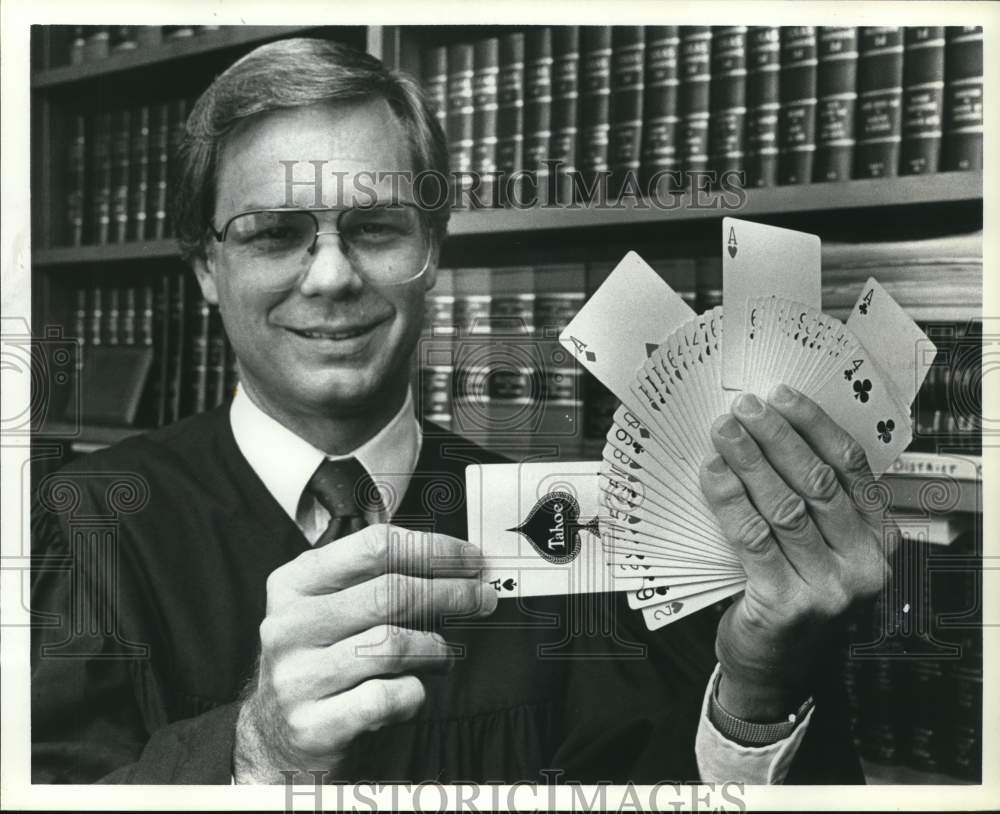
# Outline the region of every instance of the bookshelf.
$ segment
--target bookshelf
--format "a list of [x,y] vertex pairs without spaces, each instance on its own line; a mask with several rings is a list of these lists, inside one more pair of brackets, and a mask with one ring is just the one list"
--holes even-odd
[[[243,26],[218,28],[77,64],[69,64],[72,26],[35,27],[32,32],[32,245],[33,325],[62,325],[64,335],[73,336],[73,292],[83,285],[110,278],[117,285],[184,273],[175,241],[168,235],[92,245],[71,245],[65,212],[68,189],[66,162],[74,119],[89,112],[166,103],[178,97],[195,98],[226,65],[261,43],[297,35],[325,37],[367,50],[388,64],[420,78],[425,51],[526,31],[526,26],[448,26]],[[825,241],[906,241],[983,229],[983,175],[980,169],[771,186],[748,189],[739,210],[724,209],[717,191],[695,200],[690,193],[677,194],[669,210],[630,202],[616,210],[583,205],[560,209],[507,208],[454,211],[441,265],[452,269],[526,265],[543,275],[552,263],[613,264],[630,248],[647,257],[700,257],[718,254],[720,219],[728,214],[817,233]],[[63,442],[68,455],[88,453],[142,432],[144,427],[79,426],[55,412],[40,428],[40,439]],[[944,278],[923,288],[906,307],[918,321],[968,323],[981,318],[981,296],[941,298],[949,283]],[[942,478],[941,474],[888,475],[897,510],[922,511],[922,491]],[[980,479],[947,480],[957,495],[948,510],[978,519],[983,509]],[[959,782],[953,777],[897,767],[891,771],[869,761],[865,769],[876,783],[896,776],[907,782]],[[600,438],[582,446],[576,457],[600,455]],[[860,266],[845,277],[860,286],[869,274]]]

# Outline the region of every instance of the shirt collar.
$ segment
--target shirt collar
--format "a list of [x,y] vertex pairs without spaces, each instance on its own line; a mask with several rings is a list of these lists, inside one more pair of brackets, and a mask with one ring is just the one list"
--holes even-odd
[[238,447],[256,474],[289,517],[296,521],[299,503],[305,487],[324,457],[337,460],[353,456],[358,459],[376,483],[380,485],[389,519],[394,514],[411,480],[422,442],[422,433],[414,414],[412,395],[409,389],[402,408],[378,433],[355,450],[343,455],[327,455],[312,445],[259,408],[239,386],[230,409],[230,423]]

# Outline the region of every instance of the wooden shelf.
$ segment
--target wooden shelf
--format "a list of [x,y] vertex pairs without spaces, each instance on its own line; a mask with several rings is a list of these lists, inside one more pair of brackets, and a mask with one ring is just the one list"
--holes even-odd
[[313,28],[313,26],[227,26],[217,30],[205,32],[181,39],[165,41],[156,46],[115,53],[99,61],[56,67],[34,73],[31,80],[31,88],[36,89],[51,88],[108,76],[116,73],[159,64],[168,61],[256,43],[293,34]]
[[747,190],[746,205],[738,209],[722,209],[723,195],[714,192],[710,199],[716,206],[693,206],[689,194],[679,198],[680,205],[673,209],[642,208],[633,206],[617,209],[591,207],[550,209],[489,209],[455,212],[450,221],[449,236],[461,238],[500,234],[526,233],[549,230],[578,230],[652,224],[665,226],[720,218],[729,215],[736,217],[795,215],[808,213],[923,206],[982,200],[982,172],[952,172],[932,175],[784,186]]
[[[727,216],[779,218],[785,215],[871,209],[925,207],[958,202],[982,201],[982,172],[965,172],[922,176],[864,180],[747,190],[747,205],[737,210],[693,207],[689,197],[683,197],[681,206],[672,210],[644,209],[633,206],[617,210],[588,207],[553,209],[492,209],[455,211],[451,217],[448,246],[460,248],[472,240],[489,236],[518,236],[547,231],[574,232],[588,230],[649,225],[668,227]],[[179,253],[174,240],[164,240],[94,246],[39,248],[32,252],[34,265],[61,265],[177,257]]]

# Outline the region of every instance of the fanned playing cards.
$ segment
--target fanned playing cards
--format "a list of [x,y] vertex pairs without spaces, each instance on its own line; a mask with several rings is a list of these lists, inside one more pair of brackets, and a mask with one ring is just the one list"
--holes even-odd
[[741,591],[746,581],[742,566],[701,493],[697,471],[714,452],[709,428],[742,391],[766,397],[774,386],[785,383],[813,399],[861,444],[876,476],[886,471],[912,440],[910,406],[937,350],[873,277],[867,281],[846,324],[819,311],[819,239],[812,235],[726,218],[723,222],[723,305],[698,315],[633,251],[627,255],[566,328],[559,341],[621,400],[599,462],[475,465],[466,470],[470,539],[483,547],[489,580],[502,597],[626,590],[630,607],[641,612],[649,629],[660,628]]

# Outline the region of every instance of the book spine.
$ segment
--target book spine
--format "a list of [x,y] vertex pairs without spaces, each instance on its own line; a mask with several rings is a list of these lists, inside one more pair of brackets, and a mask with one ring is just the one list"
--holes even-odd
[[[500,38],[499,49],[499,58],[497,128],[497,170],[509,176],[522,170],[522,157],[524,138],[524,85],[525,63],[525,38],[523,33],[511,33]],[[511,183],[505,182],[504,200],[508,189],[514,194]]]
[[579,165],[583,179],[589,183],[608,170],[610,122],[611,69],[612,51],[612,31],[610,27],[586,26],[581,29],[580,50],[581,58],[580,69]]
[[817,85],[817,52],[816,29],[810,26],[786,26],[781,29],[780,105],[779,116],[779,184],[806,184],[811,180],[814,155],[816,147],[815,124]]
[[117,286],[112,285],[107,288],[102,297],[104,304],[103,334],[106,345],[113,346],[121,345],[121,322],[120,293]]
[[944,105],[945,49],[945,33],[943,27],[914,26],[905,28],[901,137],[900,174],[930,174],[938,171],[943,128]]
[[[186,133],[186,126],[189,109],[189,103],[187,99],[181,98],[169,103],[168,155],[167,174],[167,192],[169,196],[169,185],[178,175],[179,150]],[[166,236],[172,236],[173,231],[170,218],[165,215],[166,225]]]
[[854,151],[855,113],[857,97],[858,44],[856,27],[824,27],[819,30],[818,48],[816,134],[817,147],[812,180],[823,182],[848,180],[851,176],[851,167]]
[[456,334],[455,297],[454,292],[455,274],[453,269],[443,268],[438,270],[438,278],[434,289],[427,295],[424,325],[424,336],[420,345],[418,382],[420,396],[421,416],[445,428],[452,427],[452,395],[454,372],[453,368],[455,348],[453,338]]
[[218,306],[210,306],[206,384],[205,408],[211,408],[222,404],[225,398],[226,346],[226,337],[220,313]]
[[447,63],[448,67],[446,128],[451,156],[451,172],[471,173],[473,161],[474,133],[473,79],[474,73],[474,48],[472,44],[458,43],[448,47]]
[[747,187],[769,187],[777,184],[778,155],[778,128],[780,104],[779,86],[780,72],[780,29],[776,27],[751,27],[748,33],[747,119],[746,152]]
[[94,243],[107,244],[110,236],[112,184],[112,160],[111,156],[112,122],[110,113],[101,113],[97,115],[93,144],[93,156],[92,163],[94,170],[92,213],[94,227],[92,231]]
[[154,348],[154,357],[152,398],[155,426],[164,426],[168,420],[168,404],[170,369],[169,363],[170,339],[171,273],[162,273],[156,287],[146,286],[144,290],[144,304],[152,298],[155,337]]
[[78,386],[81,379],[86,355],[87,341],[87,328],[89,319],[87,289],[81,285],[75,292],[75,302],[73,335],[76,339],[78,344],[78,350],[75,362],[76,367],[75,374]]
[[159,240],[166,237],[168,194],[169,172],[169,107],[166,103],[157,106],[152,110],[150,138],[150,164],[151,176],[147,209],[152,221],[147,228],[147,233],[150,238]]
[[548,166],[544,163],[549,156],[549,147],[552,136],[553,64],[553,48],[552,29],[548,27],[532,28],[525,35],[524,123],[524,149],[522,162],[525,169],[535,173],[536,188],[541,190],[547,187]]
[[981,27],[948,27],[946,34],[945,126],[942,167],[944,171],[963,170],[981,170],[983,166],[983,32]]
[[640,26],[614,26],[612,34],[611,83],[609,149],[609,167],[615,191],[620,190],[630,176],[632,192],[638,192],[635,182],[640,171],[643,118],[645,48],[645,29]]
[[422,66],[421,71],[423,88],[429,105],[442,129],[446,129],[446,122],[448,106],[448,72],[447,49],[443,46],[426,48],[421,57]]
[[645,31],[646,50],[645,54],[641,170],[641,188],[650,195],[669,190],[673,184],[668,174],[677,169],[677,143],[678,63],[679,39],[677,26],[649,26]]
[[89,328],[87,344],[91,347],[98,347],[105,344],[104,325],[103,291],[99,283],[94,283],[91,289],[89,316]]
[[197,312],[191,336],[191,342],[189,378],[188,413],[201,413],[207,408],[209,356],[209,336],[211,328],[211,305],[205,300],[199,297],[197,305]]
[[72,26],[72,32],[69,53],[69,65],[81,65],[85,60],[86,48],[86,27],[81,25]]
[[[135,286],[129,286],[124,289],[123,304],[121,315],[121,338],[122,344],[130,346],[139,343],[152,345],[151,322],[148,326],[144,320],[148,317],[144,311],[141,316],[142,321],[137,310],[137,292]],[[150,333],[148,343],[145,342],[147,327]]]
[[713,35],[711,53],[709,160],[717,180],[725,173],[736,172],[744,169],[744,128],[747,110],[746,95],[747,69],[747,27],[743,26],[719,27]]
[[901,136],[901,109],[904,47],[902,29],[898,27],[861,27],[859,34],[858,104],[857,142],[855,152],[854,178],[892,177],[897,174]]
[[84,62],[90,62],[99,61],[107,58],[110,52],[110,27],[106,26],[88,26],[89,31],[84,48]]
[[498,103],[499,43],[497,38],[489,38],[475,43],[474,49],[473,98],[473,170],[479,175],[481,199],[486,203],[492,200],[494,179],[489,175],[497,170],[497,155],[498,133],[497,127]]
[[121,243],[125,241],[128,235],[128,219],[130,188],[131,113],[126,109],[115,114],[113,122],[112,157],[112,242]]
[[73,116],[72,135],[68,152],[67,169],[67,222],[69,230],[68,245],[81,246],[84,241],[84,222],[86,183],[86,154],[87,149],[86,128],[86,118],[81,115]]
[[551,183],[558,201],[569,201],[572,187],[570,174],[577,169],[578,116],[579,100],[580,31],[578,26],[558,26],[553,28],[552,105],[551,138],[549,148],[549,159],[555,162],[555,177]]
[[129,239],[139,241],[146,239],[147,205],[149,193],[150,117],[150,108],[144,105],[134,111],[130,162],[131,168],[131,181],[128,218],[130,230]]
[[167,395],[169,424],[182,417],[182,399],[185,364],[186,311],[187,307],[185,274],[176,274],[171,288],[170,311],[169,321],[170,339],[168,362],[170,368]]
[[679,141],[681,170],[689,176],[684,183],[685,188],[690,184],[690,173],[703,172],[708,166],[708,145],[710,106],[710,78],[712,28],[705,26],[685,26],[680,29],[680,51],[679,120],[680,136]]

